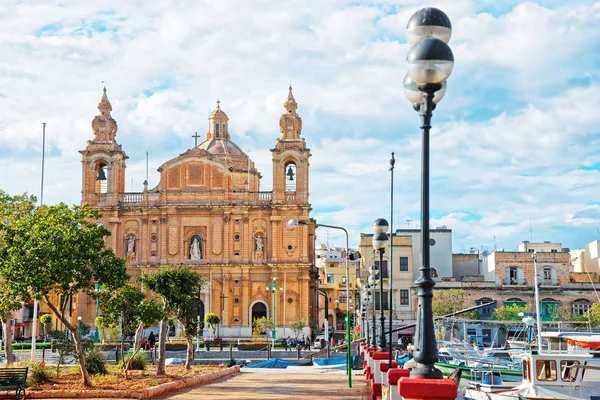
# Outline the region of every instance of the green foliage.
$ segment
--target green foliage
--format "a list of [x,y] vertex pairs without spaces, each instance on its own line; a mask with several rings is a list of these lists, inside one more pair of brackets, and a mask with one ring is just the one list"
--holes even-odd
[[595,327],[600,326],[600,303],[593,303],[590,309],[587,313],[587,315],[592,326]]
[[50,381],[50,375],[48,371],[48,368],[44,366],[44,364],[36,362],[29,362],[25,364],[29,369],[28,374],[28,378],[29,384],[40,384],[45,383]]
[[140,306],[145,300],[145,294],[139,288],[129,285],[124,285],[117,293],[114,297],[102,302],[101,307],[102,316],[104,319],[103,324],[108,325],[121,323],[121,334],[124,341],[125,337],[134,335],[137,328],[140,322]]
[[531,304],[524,305],[520,305],[516,303],[509,303],[495,309],[490,319],[502,321],[517,321],[523,319],[518,313],[531,312],[532,308]]
[[306,320],[301,319],[299,320],[293,321],[290,325],[290,327],[293,331],[295,335],[296,340],[297,339],[299,335],[303,330],[306,326],[307,323]]
[[[205,282],[203,278],[194,272],[182,267],[175,268],[167,268],[143,277],[142,281],[145,287],[159,295],[162,302],[162,310],[166,315],[173,314],[184,327],[184,331],[188,342],[188,358],[186,361],[186,369],[191,368],[191,363],[190,356],[193,357],[192,343],[191,338],[195,333],[195,329],[192,328],[196,321],[199,294]],[[157,373],[162,373],[164,369],[163,358],[164,360],[165,339],[164,335],[159,335],[159,346],[161,353],[159,358],[161,361],[157,369]]]
[[270,320],[265,317],[260,317],[262,318],[258,318],[254,319],[252,324],[253,330],[253,335],[256,336],[260,336],[268,333],[271,328],[271,320]]
[[[99,211],[91,208],[87,205],[70,207],[62,203],[54,206],[43,206],[35,209],[26,216],[8,225],[8,229],[3,229],[0,250],[0,276],[4,281],[9,297],[22,302],[33,298],[42,299],[72,334],[77,334],[77,329],[66,316],[67,305],[70,299],[82,292],[94,298],[99,296],[95,289],[97,283],[106,292],[111,293],[125,284],[128,278],[125,267],[125,261],[115,256],[112,250],[105,248],[105,237],[110,235],[110,231],[96,221],[101,217]],[[80,365],[84,385],[91,385],[84,366]],[[78,356],[84,364],[84,350],[80,348]]]
[[49,326],[52,322],[52,315],[50,314],[44,314],[39,317],[40,324],[41,323],[46,326]]
[[96,375],[100,374],[104,375],[107,374],[106,359],[98,350],[94,348],[90,351],[86,357],[85,365],[87,370],[89,374]]
[[[134,336],[138,327],[146,325],[152,325],[163,318],[164,314],[159,305],[155,300],[145,300],[146,296],[139,288],[129,285],[125,285],[119,290],[115,296],[102,302],[102,315],[104,319],[103,323],[116,326],[119,322],[121,326],[121,351],[124,352],[124,341],[127,336]],[[123,362],[123,367],[125,371],[131,368],[132,363]]]
[[58,354],[58,361],[56,371],[57,378],[59,376],[60,370],[60,365],[65,363],[67,356],[76,354],[75,345],[74,341],[72,339],[71,335],[67,335],[64,331],[60,330],[51,330],[49,333],[50,337],[56,340],[55,347]]
[[[466,304],[467,294],[463,289],[450,289],[448,290],[434,292],[432,301],[433,313],[434,316],[441,316],[445,315],[468,308]],[[476,310],[461,315],[461,318],[474,319],[476,318]]]
[[[11,347],[15,350],[30,350],[31,348],[31,343],[14,343]],[[37,344],[36,342],[36,348],[40,350],[43,349],[50,349],[52,344],[48,343],[42,343],[38,342]]]
[[217,314],[213,313],[209,313],[205,315],[204,322],[210,326],[213,332],[213,336],[215,335],[215,331],[216,327],[220,324],[221,320],[219,316]]
[[148,362],[144,353],[140,353],[138,352],[133,355],[131,354],[126,354],[125,358],[124,362],[127,364],[131,357],[131,360],[129,364],[129,370],[144,370],[148,363]]
[[[33,296],[42,297],[51,307],[64,312],[65,306],[70,296],[82,292],[96,298],[95,283],[101,284],[104,291],[112,292],[122,286],[127,278],[124,261],[115,256],[112,250],[106,250],[104,238],[110,234],[109,230],[96,222],[100,215],[98,210],[93,209],[86,205],[69,207],[62,203],[55,206],[45,206],[35,209],[31,215],[16,222],[5,235],[5,245],[0,250],[2,260],[0,271],[10,282],[11,292],[17,295],[23,300],[28,300]],[[59,295],[51,298],[61,298],[63,304],[55,304],[50,297],[50,293]]]
[[108,327],[108,325],[104,317],[100,316],[99,316],[97,317],[96,317],[94,322],[96,327],[97,326],[99,329],[103,329],[107,327]]

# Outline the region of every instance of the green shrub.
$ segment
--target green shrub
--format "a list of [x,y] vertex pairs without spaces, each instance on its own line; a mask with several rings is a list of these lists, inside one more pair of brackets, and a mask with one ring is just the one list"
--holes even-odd
[[[148,357],[143,353],[141,353],[137,352],[131,361],[130,365],[129,366],[129,370],[144,370],[148,362],[146,357]],[[131,358],[131,354],[127,354],[125,357],[125,364]]]
[[95,375],[99,374],[103,374],[103,375],[107,373],[106,362],[106,358],[102,354],[95,350],[93,350],[87,355],[85,365],[86,363],[86,370],[91,374]]
[[31,384],[40,384],[45,383],[50,381],[50,376],[46,367],[41,363],[34,362],[30,362],[25,365],[29,367],[28,378]]
[[[31,343],[14,343],[12,347],[13,347],[13,350],[31,350]],[[36,349],[40,350],[43,349],[50,349],[51,343],[37,342],[36,345]]]

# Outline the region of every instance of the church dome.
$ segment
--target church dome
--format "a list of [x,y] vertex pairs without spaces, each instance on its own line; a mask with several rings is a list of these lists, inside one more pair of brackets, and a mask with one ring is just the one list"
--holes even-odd
[[246,155],[236,144],[229,140],[223,139],[209,139],[198,145],[198,148],[205,150],[211,154],[216,156],[223,155],[236,155],[241,156]]

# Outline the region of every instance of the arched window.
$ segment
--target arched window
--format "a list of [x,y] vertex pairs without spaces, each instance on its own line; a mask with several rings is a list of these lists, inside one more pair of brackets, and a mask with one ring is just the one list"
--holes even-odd
[[557,316],[560,306],[560,302],[551,298],[546,298],[541,300],[541,309],[540,313],[542,318],[549,319],[560,319],[558,315]]
[[505,280],[504,285],[525,285],[526,283],[524,276],[523,269],[513,266],[512,266],[505,269]]
[[96,169],[96,193],[107,193],[108,185],[108,166],[104,163],[99,163]]
[[586,315],[587,310],[588,312],[591,306],[591,302],[589,300],[585,299],[578,299],[573,302],[573,314],[580,316]]
[[526,304],[525,302],[518,298],[511,298],[507,300],[504,303],[505,306],[509,306],[515,304],[519,306],[525,306]]
[[[493,304],[488,306],[477,309],[478,320],[479,319],[484,320],[490,318],[496,308],[496,304]],[[490,303],[494,301],[490,298],[481,298],[483,299],[476,300],[475,304],[478,306],[484,304]]]
[[190,238],[189,245],[189,259],[192,260],[199,260],[203,258],[203,246],[202,239],[200,235],[194,235]]
[[285,177],[286,187],[286,191],[296,191],[297,173],[297,171],[296,164],[292,162],[285,164],[285,171],[284,171],[286,178]]

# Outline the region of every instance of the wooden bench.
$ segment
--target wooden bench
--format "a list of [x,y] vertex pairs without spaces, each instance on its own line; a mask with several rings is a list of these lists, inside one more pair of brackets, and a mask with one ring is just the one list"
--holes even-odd
[[25,399],[25,388],[27,375],[28,371],[28,367],[23,368],[0,368],[0,390],[16,390],[15,400]]

